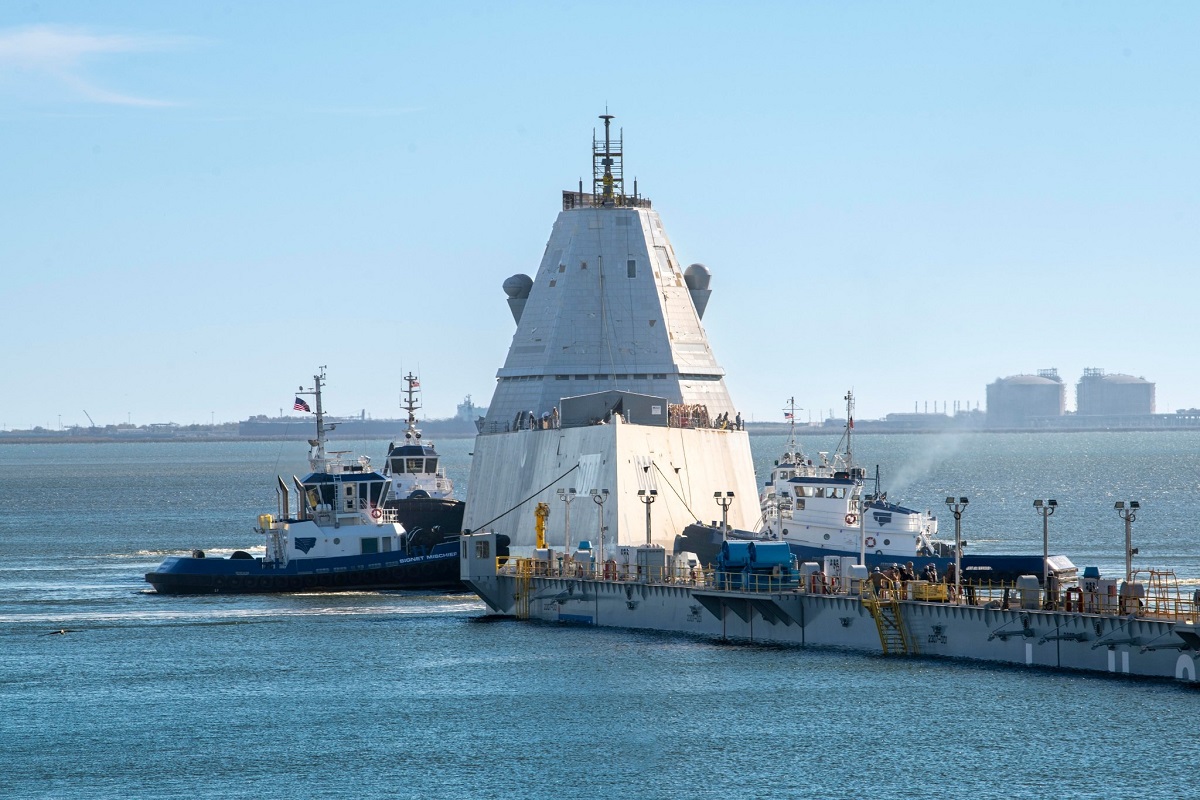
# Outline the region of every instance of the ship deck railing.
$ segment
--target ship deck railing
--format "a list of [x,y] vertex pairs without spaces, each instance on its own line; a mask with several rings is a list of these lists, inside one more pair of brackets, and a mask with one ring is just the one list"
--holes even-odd
[[825,577],[751,572],[703,567],[689,568],[625,565],[609,560],[602,564],[559,556],[553,561],[508,556],[496,558],[497,575],[553,578],[622,583],[684,586],[703,590],[736,593],[780,594],[785,593],[855,597],[865,602],[890,601],[934,603],[1006,610],[1030,610],[1168,621],[1200,620],[1200,603],[1196,596],[1183,597],[1170,580],[1147,581],[1143,594],[1122,597],[1096,591],[1087,593],[1075,585],[1048,596],[1040,590],[1020,589],[1015,582],[991,581],[966,581],[957,588],[952,584],[917,581],[898,583],[887,581],[876,588],[869,579],[840,581]]
[[[605,204],[606,198],[602,195],[578,191],[563,190],[563,210],[570,210],[575,208],[600,207]],[[653,207],[649,198],[614,193],[608,200],[616,207],[637,207],[648,208]]]

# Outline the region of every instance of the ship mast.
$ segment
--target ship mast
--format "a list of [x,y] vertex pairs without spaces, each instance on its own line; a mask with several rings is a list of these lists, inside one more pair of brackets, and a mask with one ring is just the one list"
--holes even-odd
[[852,435],[854,424],[853,420],[854,408],[853,390],[848,390],[843,399],[846,401],[846,420],[843,437],[839,442],[839,450],[843,439],[845,443],[844,450],[835,451],[834,458],[835,462],[840,462],[848,470],[853,468]]
[[322,399],[322,386],[326,379],[326,366],[320,366],[320,373],[314,376],[315,389],[305,390],[301,386],[297,393],[301,395],[314,395],[317,433],[317,438],[309,441],[310,446],[315,449],[309,455],[310,467],[314,472],[325,472],[327,463],[325,447],[327,430],[332,430],[334,426],[325,427]]
[[404,378],[406,385],[404,390],[405,398],[400,405],[407,413],[407,424],[406,439],[420,439],[420,432],[415,428],[416,422],[415,411],[421,407],[416,402],[415,397],[417,390],[420,385],[419,379],[410,372]]
[[593,141],[593,193],[596,203],[605,206],[613,206],[618,204],[618,198],[624,199],[622,152],[622,136],[616,139],[614,151],[610,128],[613,115],[608,114],[606,108],[606,113],[598,117],[604,121],[604,136],[603,149],[594,134]]
[[853,464],[852,445],[852,433],[854,425],[853,421],[854,405],[853,390],[848,390],[844,398],[846,402],[847,421],[846,426],[846,443],[845,454],[849,465]]
[[789,422],[789,437],[787,441],[783,458],[784,462],[799,465],[804,461],[803,453],[799,451],[795,436],[795,413],[797,409],[795,405],[794,396],[787,399],[787,405],[784,409],[786,417]]

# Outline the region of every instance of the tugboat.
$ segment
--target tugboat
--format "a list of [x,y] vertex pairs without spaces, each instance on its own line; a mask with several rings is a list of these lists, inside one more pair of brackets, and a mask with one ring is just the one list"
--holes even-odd
[[[825,556],[862,557],[869,569],[912,563],[918,575],[931,563],[941,575],[955,562],[955,543],[937,539],[938,523],[932,512],[912,509],[889,501],[881,488],[878,467],[874,479],[874,492],[865,493],[866,471],[855,463],[852,450],[854,393],[846,392],[847,420],[843,436],[832,456],[827,452],[819,452],[816,461],[806,456],[796,441],[794,400],[784,414],[792,421],[788,442],[759,495],[762,516],[757,531],[723,530],[719,525],[692,524],[676,537],[674,552],[694,552],[703,564],[715,563],[725,540],[785,541],[800,561],[822,563]],[[1012,581],[1024,574],[1042,575],[1042,555],[963,554],[961,559],[964,581]],[[1064,556],[1051,556],[1051,572],[1063,580],[1075,579],[1076,567]]]
[[412,534],[457,536],[462,528],[465,503],[453,497],[454,484],[440,465],[440,458],[432,442],[422,439],[422,433],[416,426],[416,410],[420,408],[415,399],[420,381],[410,372],[404,377],[406,397],[402,407],[407,413],[407,425],[402,442],[390,442],[383,473],[392,480],[383,507],[394,511],[399,522]]
[[[312,390],[297,393],[315,396],[317,437],[310,440],[310,474],[302,480],[293,478],[297,498],[293,512],[287,482],[277,477],[278,514],[260,514],[256,531],[265,536],[265,553],[259,558],[239,549],[228,558],[207,557],[202,550],[193,550],[189,556],[169,557],[155,570],[144,577],[160,594],[267,593],[322,590],[407,589],[460,589],[457,536],[448,537],[425,530],[406,531],[395,510],[385,504],[392,480],[372,468],[366,455],[348,463],[340,457],[349,451],[326,451],[326,434],[333,426],[326,424],[321,394],[326,375],[322,366]],[[297,396],[295,408],[310,412],[307,401]]]

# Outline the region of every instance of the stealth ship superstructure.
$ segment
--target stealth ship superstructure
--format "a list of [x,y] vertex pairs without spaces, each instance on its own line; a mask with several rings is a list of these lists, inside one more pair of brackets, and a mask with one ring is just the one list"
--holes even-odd
[[[503,283],[517,328],[475,447],[464,528],[486,527],[509,537],[516,549],[533,546],[535,500],[578,497],[595,499],[594,508],[575,508],[574,537],[615,548],[635,535],[643,543],[645,504],[656,503],[652,515],[676,524],[721,516],[713,494],[732,499],[726,512],[732,524],[750,526],[759,516],[749,444],[701,322],[710,294],[708,269],[698,264],[681,267],[660,218],[646,198],[624,192],[621,136],[612,136],[610,115],[604,115],[604,139],[593,138],[593,192],[567,191],[536,274],[512,276]],[[567,513],[552,515],[547,532],[551,546],[567,545]],[[651,521],[649,539],[669,547],[674,533],[657,535]]]

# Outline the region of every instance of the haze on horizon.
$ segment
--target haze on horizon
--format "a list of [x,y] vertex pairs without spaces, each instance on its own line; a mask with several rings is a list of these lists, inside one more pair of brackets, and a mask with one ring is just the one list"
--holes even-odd
[[793,395],[802,420],[840,411],[845,390],[855,390],[859,419],[955,402],[984,408],[985,386],[999,377],[1055,367],[1068,385],[1068,407],[1085,366],[1155,381],[1159,413],[1200,405],[1200,377],[1192,367],[1200,174],[1196,156],[1199,7],[1188,3],[955,4],[705,3],[585,3],[429,4],[364,2],[330,5],[66,2],[7,9],[0,19],[0,168],[7,190],[0,198],[2,293],[9,337],[0,396],[0,429],[97,423],[227,422],[290,409],[295,389],[326,364],[331,412],[398,418],[403,373],[421,374],[425,417],[448,417],[466,394],[485,407],[515,328],[500,285],[510,274],[535,271],[565,190],[589,179],[591,134],[606,106],[624,132],[626,180],[655,202],[681,264],[706,263],[714,277],[704,324],[732,395],[747,420],[778,420]]

